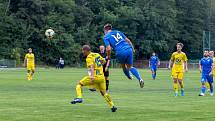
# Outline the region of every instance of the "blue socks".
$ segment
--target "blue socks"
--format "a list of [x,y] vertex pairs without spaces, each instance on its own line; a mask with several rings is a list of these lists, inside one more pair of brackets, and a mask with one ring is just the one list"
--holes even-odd
[[141,79],[140,75],[138,71],[135,67],[131,67],[131,69],[130,70],[133,75],[139,80],[141,80]]
[[131,77],[128,69],[124,69],[123,67],[123,71],[124,73],[127,77],[127,78],[131,79]]
[[201,93],[205,94],[206,90],[206,88],[207,87],[203,86],[201,88]]
[[154,73],[153,75],[152,73],[152,78],[155,79],[156,77],[156,73]]
[[213,93],[213,84],[211,82],[210,87],[210,93]]

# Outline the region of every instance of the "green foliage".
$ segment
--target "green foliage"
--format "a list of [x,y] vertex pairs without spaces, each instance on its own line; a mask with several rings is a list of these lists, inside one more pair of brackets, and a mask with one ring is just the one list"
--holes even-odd
[[[59,57],[64,57],[66,64],[74,65],[80,61],[81,47],[84,44],[91,44],[93,51],[98,51],[98,47],[102,42],[102,37],[103,25],[108,22],[113,24],[114,28],[123,31],[132,41],[135,45],[137,51],[136,55],[137,59],[146,58],[153,51],[157,52],[162,59],[168,59],[170,53],[174,51],[175,45],[178,41],[183,42],[185,45],[184,51],[188,54],[189,57],[195,59],[201,57],[202,39],[202,30],[214,30],[215,21],[214,16],[215,12],[212,6],[215,5],[215,3],[207,0],[126,0],[48,0],[11,0],[7,13],[5,14],[7,7],[8,1],[0,2],[0,58],[11,58],[15,59],[14,54],[14,50],[20,50],[18,51],[22,60],[27,49],[27,48],[32,47],[36,56],[37,63],[54,64]],[[53,40],[48,40],[44,35],[45,29],[52,28],[57,33]]]

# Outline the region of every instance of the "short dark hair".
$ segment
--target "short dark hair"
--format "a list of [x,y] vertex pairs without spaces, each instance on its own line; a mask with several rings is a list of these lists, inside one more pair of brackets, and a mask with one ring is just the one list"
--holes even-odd
[[104,25],[104,30],[112,30],[112,25],[108,23]]
[[184,44],[183,46],[183,43],[179,42],[180,43],[175,44],[181,46],[183,49]]
[[90,51],[91,49],[89,45],[83,45],[82,48],[84,50]]

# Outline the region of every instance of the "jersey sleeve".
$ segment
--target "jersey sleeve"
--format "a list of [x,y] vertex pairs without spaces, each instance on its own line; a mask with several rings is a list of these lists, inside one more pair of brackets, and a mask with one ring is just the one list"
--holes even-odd
[[88,68],[92,65],[94,64],[94,60],[92,56],[90,56],[86,58],[86,60],[87,68]]
[[110,43],[108,37],[104,37],[104,39],[103,40],[106,47],[110,45]]
[[26,54],[24,59],[27,59],[28,58],[28,54]]
[[173,61],[175,60],[174,54],[175,56],[174,52],[171,56],[170,60]]
[[202,65],[202,58],[199,62],[199,65],[203,66]]
[[183,60],[186,61],[188,60],[186,54],[184,52]]

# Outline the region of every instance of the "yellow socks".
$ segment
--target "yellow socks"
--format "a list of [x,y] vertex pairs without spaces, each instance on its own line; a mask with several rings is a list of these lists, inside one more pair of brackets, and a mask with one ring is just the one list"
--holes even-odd
[[178,84],[177,83],[173,83],[173,88],[176,94],[177,92],[178,94]]
[[82,92],[81,85],[79,83],[76,87],[77,98],[82,98]]
[[114,104],[109,94],[107,93],[105,94],[103,95],[105,96],[103,96],[106,101],[111,108],[115,105]]
[[30,81],[31,79],[31,74],[29,73],[27,73],[27,80]]

